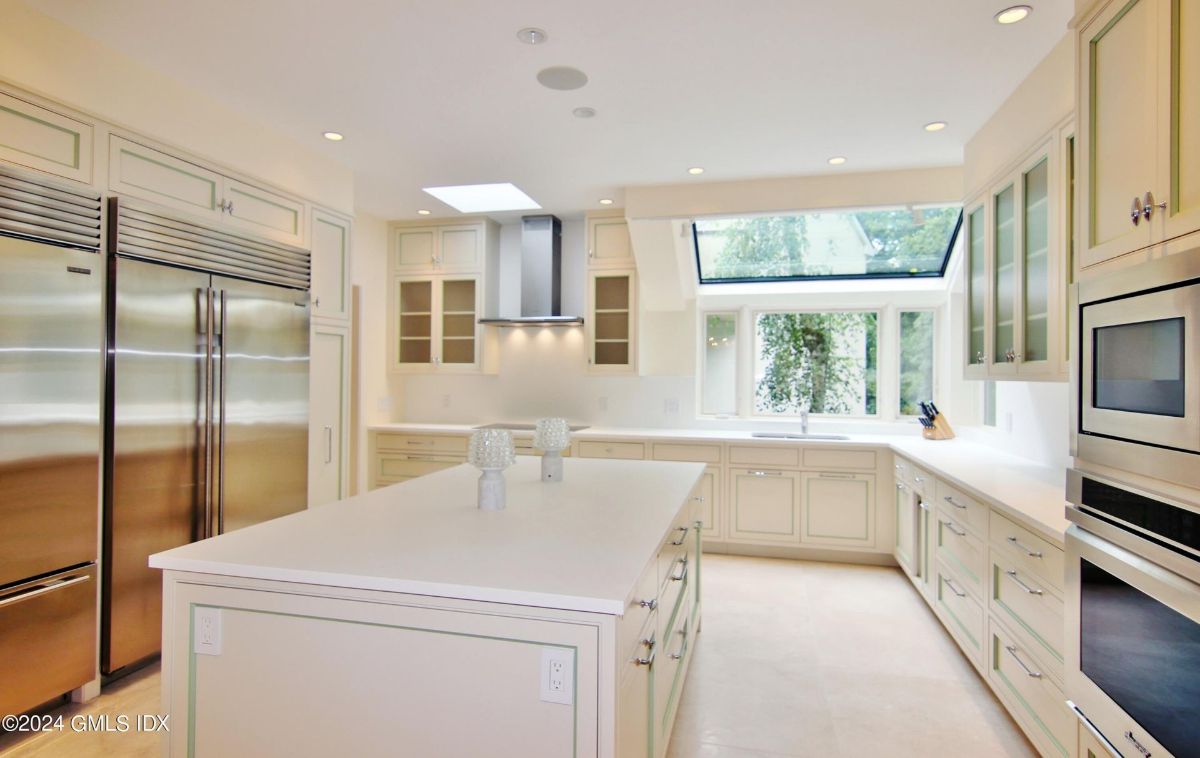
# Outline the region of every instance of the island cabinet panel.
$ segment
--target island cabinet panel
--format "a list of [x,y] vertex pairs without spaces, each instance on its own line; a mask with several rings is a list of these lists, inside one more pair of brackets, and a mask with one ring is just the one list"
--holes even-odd
[[837,547],[872,547],[875,543],[875,478],[873,474],[855,474],[836,472],[804,472],[801,476],[802,485],[801,514],[802,527],[801,542],[810,544]]
[[[184,643],[169,650],[176,671],[190,673],[164,680],[173,715],[170,755],[417,755],[431,758],[474,755],[503,756],[594,756],[598,755],[599,630],[596,625],[456,610],[181,583],[177,587],[169,626]],[[574,664],[568,704],[545,701],[539,696],[544,651],[563,653]],[[219,655],[194,654],[185,640],[198,638],[198,621],[215,613],[219,613]],[[253,728],[230,728],[245,721],[253,713]]]
[[716,466],[708,466],[693,493],[693,497],[698,505],[699,512],[698,517],[700,533],[703,539],[720,539],[722,531],[720,501],[721,483],[721,469]]
[[731,520],[727,530],[728,539],[756,542],[793,544],[800,542],[799,511],[800,473],[775,469],[751,469],[731,468],[729,472],[730,480],[730,508]]

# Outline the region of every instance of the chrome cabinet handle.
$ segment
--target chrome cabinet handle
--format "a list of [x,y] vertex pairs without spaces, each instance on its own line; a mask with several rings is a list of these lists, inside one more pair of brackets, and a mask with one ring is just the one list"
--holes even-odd
[[1015,546],[1026,553],[1030,557],[1041,559],[1043,558],[1043,552],[1029,548],[1018,541],[1017,537],[1013,536],[1008,536],[1006,539]]
[[1008,645],[1004,648],[1016,662],[1021,669],[1031,678],[1039,679],[1043,676],[1041,672],[1034,671],[1019,657],[1017,651],[1019,650],[1014,646]]
[[966,597],[966,593],[961,591],[955,587],[954,583],[949,579],[945,577],[941,577],[942,582],[953,592],[956,596],[961,598]]
[[924,511],[930,511],[930,506],[923,501],[918,502],[918,508]]
[[412,445],[416,445],[423,446],[431,443],[425,441],[411,440],[407,440],[405,444]]
[[682,637],[682,641],[678,653],[672,653],[668,656],[673,660],[680,660],[685,656],[688,646],[689,630],[686,624],[685,624],[684,628],[679,632]]
[[821,478],[833,479],[852,480],[856,478],[856,475],[850,474],[843,474],[824,472],[822,472],[817,475]]
[[643,608],[653,611],[658,607],[658,602],[656,598],[650,599],[643,599],[638,601],[638,605]]
[[1124,736],[1144,758],[1150,758],[1151,754],[1134,736],[1132,732],[1127,730],[1124,734]]
[[944,520],[939,520],[941,524],[945,526],[950,531],[957,536],[961,537],[965,537],[967,533],[963,530],[961,530],[957,527],[952,522]]
[[1130,211],[1130,218],[1132,223],[1135,227],[1138,226],[1141,220],[1142,210],[1141,200],[1136,195],[1133,199]]
[[324,427],[326,439],[326,450],[325,463],[327,464],[332,462],[332,449],[333,445],[332,438],[332,426],[326,426]]
[[900,471],[901,471],[903,467],[902,466],[901,464],[894,464],[894,466],[895,470]]
[[750,474],[757,477],[776,476],[782,476],[782,472],[776,471],[769,471],[755,470],[753,471],[749,471]]
[[686,580],[688,573],[688,564],[687,557],[685,556],[677,562],[681,567],[678,577],[672,572],[669,578],[672,581],[682,581]]
[[681,546],[686,542],[687,535],[690,530],[689,526],[676,527],[676,530],[682,532],[677,541],[671,541],[671,546]]
[[924,482],[926,480],[922,477],[918,476],[914,476],[914,481],[919,484]]
[[1027,593],[1030,594],[1040,596],[1044,595],[1044,591],[1040,589],[1036,589],[1031,587],[1022,581],[1019,577],[1017,571],[1013,570],[1005,570],[1005,574],[1011,578],[1015,583]]
[[959,503],[950,496],[944,496],[944,501],[955,507],[963,510],[967,510],[968,506]]
[[1144,218],[1147,222],[1151,220],[1155,207],[1165,211],[1167,205],[1166,201],[1155,203],[1155,199],[1151,191],[1147,191],[1144,196],[1142,213]]
[[641,640],[640,644],[645,647],[649,650],[654,650],[657,643],[656,638],[653,634],[650,638]]
[[634,659],[633,662],[635,666],[641,666],[652,667],[655,660],[656,652],[652,651],[650,655],[644,658],[639,657]]
[[898,491],[902,491],[906,488],[905,487],[903,483],[898,482],[894,485]]
[[75,584],[91,580],[89,575],[80,575],[74,577],[55,580],[51,583],[36,586],[30,589],[13,594],[0,600],[0,608],[4,607]]
[[703,496],[694,496],[693,499],[695,502],[699,502],[701,503],[705,502],[705,497]]

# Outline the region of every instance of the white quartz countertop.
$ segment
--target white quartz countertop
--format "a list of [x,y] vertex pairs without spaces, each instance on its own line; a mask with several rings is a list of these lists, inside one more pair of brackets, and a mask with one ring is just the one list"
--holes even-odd
[[[1065,516],[1065,469],[1045,466],[991,447],[959,438],[935,441],[922,438],[916,429],[912,435],[848,434],[846,440],[756,438],[751,431],[655,428],[647,429],[591,427],[571,435],[578,439],[621,438],[687,440],[711,442],[750,442],[765,444],[862,447],[885,447],[912,460],[957,487],[1000,510],[1058,545],[1062,545],[1069,522]],[[470,433],[472,426],[416,423],[395,423],[370,426],[372,430],[414,433]]]
[[151,556],[150,566],[162,569],[622,615],[629,595],[705,468],[699,463],[565,459],[563,483],[542,483],[539,458],[523,457],[506,471],[507,509],[494,513],[476,508],[477,469],[463,465]]

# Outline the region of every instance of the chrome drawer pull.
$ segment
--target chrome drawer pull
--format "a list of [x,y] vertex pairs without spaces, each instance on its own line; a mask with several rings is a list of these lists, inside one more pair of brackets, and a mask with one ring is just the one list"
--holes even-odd
[[899,482],[898,481],[895,485],[895,486],[898,491],[902,491],[905,489],[903,484]]
[[641,640],[641,644],[649,650],[654,650],[657,644],[655,636],[652,635],[650,638]]
[[90,575],[82,575],[69,578],[55,580],[51,583],[39,585],[33,588],[13,594],[0,601],[0,608],[4,607],[75,584],[90,580]]
[[944,501],[955,507],[963,510],[967,510],[968,506],[961,504],[956,501],[950,496],[944,496]]
[[672,653],[668,656],[673,660],[681,660],[687,652],[688,644],[689,631],[685,623],[684,627],[680,632],[682,638],[682,642],[678,653]]
[[941,579],[952,592],[957,596],[961,598],[966,597],[966,593],[958,590],[955,586],[951,580],[945,577],[941,577]]
[[1012,657],[1023,671],[1031,678],[1039,679],[1043,676],[1041,672],[1034,671],[1027,666],[1017,654],[1017,647],[1009,645],[1004,648]]
[[924,482],[926,480],[922,477],[914,475],[914,481],[919,484]]
[[923,501],[918,502],[918,508],[925,511],[930,511],[930,506]]
[[678,562],[682,569],[677,577],[672,571],[672,573],[669,578],[673,581],[683,581],[687,578],[688,570],[688,562],[686,556],[679,560]]
[[705,502],[705,497],[703,496],[694,496],[692,499],[696,502],[701,502],[701,503]]
[[783,472],[775,471],[771,471],[756,470],[748,472],[752,475],[757,477],[776,476],[781,476]]
[[1009,576],[1013,581],[1027,593],[1032,595],[1041,596],[1044,594],[1043,590],[1030,587],[1021,580],[1015,570],[1006,570],[1005,574]]
[[637,666],[643,666],[652,667],[655,660],[656,652],[652,651],[650,655],[644,658],[635,658],[632,662]]
[[1027,547],[1018,541],[1017,537],[1013,536],[1010,536],[1005,539],[1024,552],[1029,556],[1040,559],[1044,557],[1042,551],[1033,550]]
[[656,598],[652,598],[647,600],[645,599],[638,601],[638,605],[651,611],[657,610],[658,602]]
[[821,472],[818,477],[822,478],[835,479],[852,480],[856,478],[856,476],[852,474],[842,474]]
[[966,531],[955,526],[953,522],[943,520],[939,520],[941,524],[945,526],[950,531],[957,536],[964,537],[967,535]]
[[1151,752],[1149,751],[1136,739],[1131,731],[1126,731],[1124,735],[1127,741],[1129,741],[1144,758],[1150,758]]
[[686,526],[683,526],[675,528],[682,533],[677,540],[670,543],[673,546],[680,546],[684,544],[686,540],[688,532],[690,531],[690,527]]

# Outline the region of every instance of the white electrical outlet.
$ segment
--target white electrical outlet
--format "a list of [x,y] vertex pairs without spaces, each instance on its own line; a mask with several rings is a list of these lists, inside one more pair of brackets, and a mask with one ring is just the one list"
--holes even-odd
[[574,651],[566,648],[542,647],[540,674],[540,701],[568,705],[573,704],[574,686]]
[[194,650],[195,654],[212,655],[220,655],[222,650],[221,608],[200,606],[194,608],[193,628],[194,640]]

